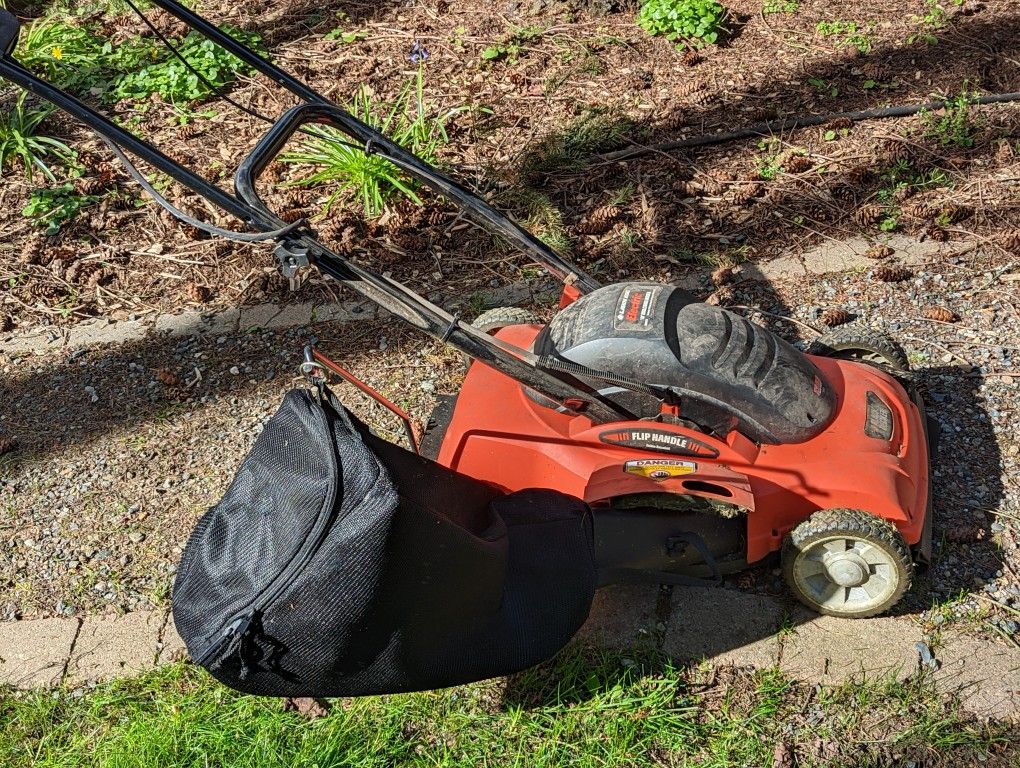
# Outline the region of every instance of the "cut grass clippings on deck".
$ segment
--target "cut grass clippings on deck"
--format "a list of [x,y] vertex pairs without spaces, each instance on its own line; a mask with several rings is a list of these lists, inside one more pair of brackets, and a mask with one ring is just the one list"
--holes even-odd
[[826,689],[801,686],[770,670],[752,674],[674,666],[661,657],[632,658],[574,648],[547,665],[513,677],[440,691],[336,701],[327,716],[311,720],[283,708],[281,700],[238,695],[190,665],[170,666],[136,679],[107,684],[86,692],[0,692],[0,764],[9,767],[238,766],[264,768],[300,766],[677,766],[827,765],[923,764],[927,765],[1009,765],[1013,734],[1004,726],[972,722],[925,680],[903,683],[884,681]]

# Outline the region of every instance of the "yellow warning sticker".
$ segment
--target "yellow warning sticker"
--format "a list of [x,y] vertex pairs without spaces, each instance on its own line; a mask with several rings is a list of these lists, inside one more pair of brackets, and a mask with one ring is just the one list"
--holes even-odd
[[641,476],[658,481],[690,474],[697,470],[697,465],[694,461],[678,460],[642,459],[626,461],[624,465],[624,472]]

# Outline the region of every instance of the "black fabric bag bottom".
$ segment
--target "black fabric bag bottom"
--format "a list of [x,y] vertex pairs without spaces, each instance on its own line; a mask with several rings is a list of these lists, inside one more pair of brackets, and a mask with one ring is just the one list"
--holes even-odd
[[517,672],[552,657],[570,638],[588,616],[596,584],[591,513],[582,501],[550,490],[533,489],[506,495],[374,436],[327,392],[321,399],[312,391],[294,390],[265,427],[223,499],[200,519],[184,551],[173,593],[174,621],[193,659],[227,685],[249,693],[278,696],[351,696],[437,688]]

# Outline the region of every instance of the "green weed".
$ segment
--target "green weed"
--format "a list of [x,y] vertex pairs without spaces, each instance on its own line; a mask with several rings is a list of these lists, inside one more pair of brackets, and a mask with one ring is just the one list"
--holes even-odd
[[671,41],[677,42],[680,48],[686,45],[696,48],[716,42],[724,29],[723,24],[728,13],[725,7],[714,0],[645,0],[639,11],[636,23],[651,35],[662,35]]
[[50,16],[35,21],[23,28],[15,56],[26,67],[58,87],[74,88],[86,80],[98,65],[99,57],[103,51],[103,41],[86,27]]
[[94,204],[100,199],[96,196],[77,193],[73,184],[69,182],[62,185],[50,188],[38,189],[32,192],[28,203],[22,211],[23,215],[33,219],[36,226],[45,227],[48,235],[56,234],[63,225],[73,220],[81,210]]
[[[398,194],[420,204],[413,182],[404,177],[400,170],[387,160],[377,155],[367,155],[360,148],[350,145],[349,138],[334,129],[316,128],[320,135],[302,139],[295,150],[281,155],[281,162],[313,166],[317,171],[293,184],[300,186],[314,186],[333,183],[339,184],[325,205],[328,211],[342,196],[353,193],[370,217],[379,214],[393,195]],[[438,147],[449,142],[444,125],[459,109],[435,116],[424,100],[422,72],[419,68],[417,79],[404,86],[394,103],[389,105],[374,101],[366,89],[360,88],[348,109],[355,116],[383,133],[427,162],[433,162]]]
[[492,62],[504,60],[511,64],[516,63],[528,43],[541,37],[545,31],[539,27],[520,27],[515,29],[501,41],[483,49],[481,57],[484,62]]
[[798,13],[799,8],[799,4],[798,0],[766,0],[763,4],[762,11],[762,15],[785,14],[790,15]]
[[[949,16],[944,5],[938,0],[926,0],[926,11],[924,16],[913,16],[914,22],[920,25],[922,29],[918,32],[907,36],[907,44],[913,44],[920,41],[928,45],[934,45],[938,44],[938,38],[934,33],[944,28],[948,24]],[[963,5],[964,0],[950,0],[954,6],[959,7]]]
[[834,21],[819,21],[816,27],[817,32],[823,37],[835,39],[837,47],[853,46],[861,53],[866,54],[870,52],[872,45],[871,37],[854,22],[836,20]]
[[[106,91],[108,100],[144,99],[157,92],[165,101],[177,104],[202,100],[212,95],[212,90],[180,61],[167,52],[165,48],[142,38],[133,43],[120,46],[115,50],[108,42],[103,49],[109,69],[114,73]],[[238,74],[250,72],[250,68],[224,49],[196,32],[190,32],[178,47],[181,56],[217,90],[225,88],[234,82]],[[261,51],[261,36],[224,24],[221,29],[241,43]]]
[[47,106],[28,108],[26,104],[26,94],[21,93],[10,112],[0,114],[0,173],[9,164],[21,163],[27,179],[31,179],[36,170],[41,171],[45,177],[53,181],[55,177],[43,158],[53,156],[63,162],[69,161],[73,156],[73,151],[64,143],[52,137],[37,133],[41,123],[54,111],[53,107]]
[[955,146],[961,148],[971,148],[975,145],[974,134],[977,127],[971,115],[972,101],[975,95],[965,89],[957,96],[946,100],[944,109],[938,113],[922,113],[922,120],[925,127],[924,137],[935,141],[942,146]]

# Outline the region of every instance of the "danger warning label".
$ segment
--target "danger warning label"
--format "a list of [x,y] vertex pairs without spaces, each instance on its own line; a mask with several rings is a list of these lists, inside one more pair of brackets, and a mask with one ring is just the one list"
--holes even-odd
[[697,465],[694,461],[672,460],[639,459],[625,462],[623,470],[627,473],[637,475],[658,481],[690,474],[697,470]]

